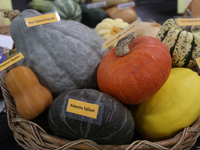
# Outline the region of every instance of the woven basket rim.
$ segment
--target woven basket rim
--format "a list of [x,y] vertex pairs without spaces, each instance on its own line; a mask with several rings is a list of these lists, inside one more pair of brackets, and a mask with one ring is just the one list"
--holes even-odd
[[183,131],[178,134],[172,138],[162,141],[152,142],[145,140],[137,140],[130,144],[124,145],[101,145],[94,142],[90,140],[84,139],[77,140],[75,141],[71,141],[56,137],[47,133],[44,129],[32,121],[27,120],[19,116],[16,109],[15,104],[12,97],[7,89],[5,82],[5,76],[8,71],[4,70],[0,72],[0,81],[2,93],[5,100],[6,107],[7,113],[7,118],[8,124],[13,133],[15,139],[18,144],[25,149],[55,149],[59,150],[68,149],[93,150],[102,150],[106,149],[113,150],[122,150],[135,149],[139,150],[146,149],[144,150],[158,149],[162,150],[171,149],[184,149],[184,144],[187,149],[192,147],[195,143],[200,134],[200,115],[197,119],[193,124],[189,127],[184,128]]

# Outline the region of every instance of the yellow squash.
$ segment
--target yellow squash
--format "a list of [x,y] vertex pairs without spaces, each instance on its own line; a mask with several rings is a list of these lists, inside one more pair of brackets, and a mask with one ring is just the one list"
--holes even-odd
[[200,78],[197,73],[189,69],[185,68],[173,68],[168,79],[158,92],[148,100],[146,102],[142,103],[136,107],[133,114],[135,119],[136,125],[136,129],[143,138],[152,141],[157,141],[167,139],[172,137],[182,130],[184,128],[191,125],[198,117],[200,114],[200,96],[199,98],[200,90]]
[[[118,18],[114,19],[108,18],[106,18],[96,25],[95,30],[97,33],[98,34],[106,41],[107,40],[113,36],[114,35],[110,34],[114,26],[118,28],[123,29],[129,26],[129,23],[123,21],[122,19]],[[117,43],[113,44],[110,48],[110,49],[114,47],[114,45],[115,47]]]

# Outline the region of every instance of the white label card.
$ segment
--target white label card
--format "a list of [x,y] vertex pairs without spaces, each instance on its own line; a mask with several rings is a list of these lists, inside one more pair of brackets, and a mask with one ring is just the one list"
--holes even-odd
[[86,5],[88,9],[95,8],[97,8],[102,7],[107,5],[107,2],[105,1],[101,1],[103,2],[99,2],[88,4]]
[[118,9],[124,9],[132,7],[136,6],[135,5],[135,3],[133,2],[129,2],[127,3],[119,4],[117,5]]
[[11,37],[12,36],[4,35],[0,34],[0,46],[4,48],[6,47],[11,50],[13,47],[14,42]]

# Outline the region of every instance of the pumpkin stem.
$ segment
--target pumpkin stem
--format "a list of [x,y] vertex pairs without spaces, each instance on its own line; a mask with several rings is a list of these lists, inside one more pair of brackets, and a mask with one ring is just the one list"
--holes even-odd
[[115,48],[115,54],[120,57],[120,56],[124,56],[128,54],[130,52],[129,45],[136,37],[135,33],[133,32],[131,33],[127,36],[126,36],[118,41],[118,42]]
[[3,11],[3,17],[5,18],[9,18],[10,22],[11,21],[16,17],[20,15],[20,11],[18,10],[13,10],[4,9],[0,10]]

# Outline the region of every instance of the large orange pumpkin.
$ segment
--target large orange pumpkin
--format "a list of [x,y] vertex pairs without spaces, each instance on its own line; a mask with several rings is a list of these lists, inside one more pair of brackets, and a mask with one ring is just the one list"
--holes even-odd
[[109,94],[120,101],[125,104],[138,104],[143,102],[147,100],[154,94],[158,91],[168,78],[171,70],[171,57],[168,49],[165,44],[153,37],[147,36],[143,36],[135,38],[134,34],[129,34],[131,35],[124,38],[118,42],[117,46],[110,50],[104,57],[99,66],[97,74],[98,85],[101,91],[105,93]]

